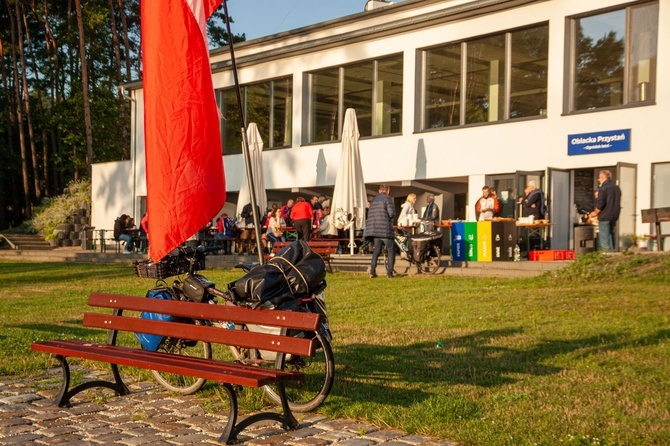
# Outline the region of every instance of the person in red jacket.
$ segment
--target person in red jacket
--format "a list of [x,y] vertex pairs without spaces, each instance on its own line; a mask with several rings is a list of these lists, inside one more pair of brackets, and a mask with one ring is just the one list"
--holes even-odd
[[298,238],[301,240],[308,241],[311,231],[313,216],[313,209],[310,203],[306,201],[303,197],[297,197],[295,203],[291,209],[290,218],[294,227],[298,234]]

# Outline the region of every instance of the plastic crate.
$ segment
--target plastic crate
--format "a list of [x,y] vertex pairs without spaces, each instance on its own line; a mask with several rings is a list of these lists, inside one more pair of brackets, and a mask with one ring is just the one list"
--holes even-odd
[[538,250],[536,251],[529,251],[529,260],[534,261],[546,261],[569,260],[574,260],[574,251],[568,250]]

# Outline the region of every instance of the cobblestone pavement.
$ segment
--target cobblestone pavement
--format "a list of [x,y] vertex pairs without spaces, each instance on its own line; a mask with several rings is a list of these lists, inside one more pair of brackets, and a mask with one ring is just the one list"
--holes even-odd
[[[117,444],[124,445],[161,445],[216,444],[226,421],[226,415],[206,413],[202,406],[203,400],[195,396],[184,396],[168,393],[154,383],[142,381],[128,384],[132,394],[116,398],[109,390],[89,390],[74,397],[71,408],[58,408],[52,404],[60,384],[60,367],[49,371],[42,377],[27,379],[15,379],[0,377],[0,444],[75,445]],[[239,444],[258,446],[290,445],[295,446],[325,446],[333,444],[344,446],[371,446],[375,445],[396,446],[453,446],[453,443],[403,433],[397,430],[385,429],[351,420],[330,420],[318,414],[294,414],[301,424],[297,430],[285,431],[277,423],[269,422],[254,424],[239,435]],[[72,371],[84,372],[86,379],[99,379],[107,374],[79,369],[72,365]]]

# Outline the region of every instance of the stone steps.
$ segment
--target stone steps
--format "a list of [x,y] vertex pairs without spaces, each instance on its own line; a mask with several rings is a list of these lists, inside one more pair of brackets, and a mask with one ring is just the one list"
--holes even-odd
[[20,250],[53,250],[48,241],[44,240],[41,236],[34,234],[26,234],[2,233],[0,237],[8,244],[11,249]]

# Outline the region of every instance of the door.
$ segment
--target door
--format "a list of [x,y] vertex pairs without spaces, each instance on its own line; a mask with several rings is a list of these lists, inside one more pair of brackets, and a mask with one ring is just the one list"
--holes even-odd
[[506,174],[504,175],[495,175],[487,176],[485,180],[485,184],[492,186],[496,191],[500,206],[500,217],[507,218],[515,218],[515,205],[517,196],[516,192],[517,188],[515,184],[515,174]]
[[624,249],[620,244],[621,236],[626,235],[632,235],[636,233],[635,230],[637,217],[636,210],[636,190],[637,164],[618,163],[616,167],[616,180],[617,184],[621,190],[621,211],[617,226],[615,245],[619,247],[619,251]]
[[[657,208],[670,207],[670,163],[657,163],[652,165],[651,205],[650,208]],[[670,233],[670,222],[661,222],[661,233],[666,234]],[[670,239],[666,239],[664,246],[664,251],[670,251]],[[652,224],[650,229],[644,228],[645,233],[655,233],[655,224]]]
[[551,249],[565,250],[569,249],[570,236],[572,228],[572,223],[574,216],[572,213],[573,209],[571,195],[571,178],[570,171],[562,169],[552,168],[548,168],[548,179],[547,200],[548,218],[552,224],[549,231],[550,235]]

